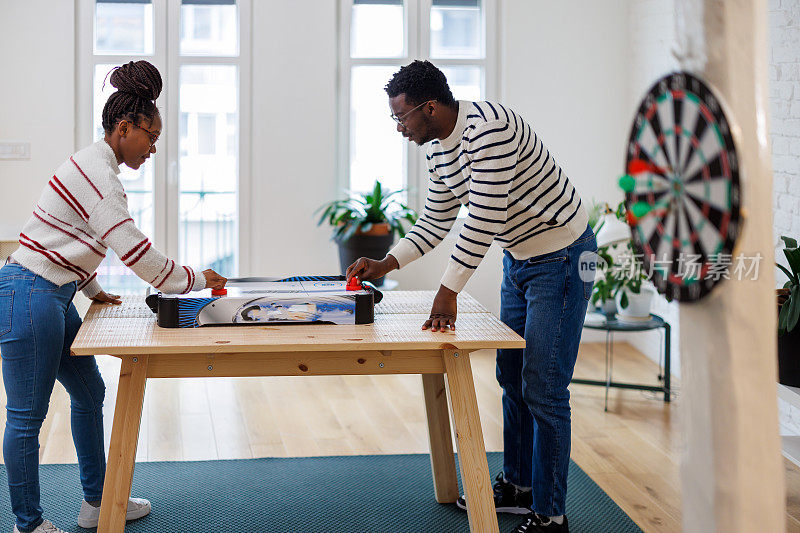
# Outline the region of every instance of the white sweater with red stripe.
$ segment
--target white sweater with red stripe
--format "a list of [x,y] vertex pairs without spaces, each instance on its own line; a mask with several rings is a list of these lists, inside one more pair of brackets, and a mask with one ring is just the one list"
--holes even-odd
[[95,271],[105,256],[109,247],[143,280],[165,293],[184,293],[205,288],[205,278],[201,273],[187,266],[180,266],[153,248],[149,239],[136,227],[128,209],[127,198],[118,176],[120,170],[113,151],[105,141],[101,140],[73,155],[59,167],[45,188],[30,218],[19,235],[20,246],[12,255],[13,259],[29,270],[59,286],[74,281],[87,297],[93,297],[102,290],[97,280]]

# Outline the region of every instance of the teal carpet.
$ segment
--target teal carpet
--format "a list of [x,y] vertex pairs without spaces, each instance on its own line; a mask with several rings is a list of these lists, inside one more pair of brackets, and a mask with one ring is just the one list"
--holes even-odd
[[[391,455],[306,458],[274,458],[223,461],[138,463],[135,468],[133,495],[150,499],[154,509],[149,516],[129,524],[125,531],[132,533],[290,532],[295,533],[404,532],[423,533],[468,531],[466,513],[451,505],[439,505],[434,499],[428,455]],[[578,466],[570,462],[567,509],[571,532],[640,532],[639,528]],[[81,496],[77,465],[41,465],[42,503],[45,517],[67,531],[85,532],[75,524]],[[0,533],[13,531],[13,516],[10,509],[5,468],[0,466]],[[523,519],[512,515],[500,515],[500,532],[510,532]],[[501,453],[489,453],[489,470],[494,474],[502,469]]]

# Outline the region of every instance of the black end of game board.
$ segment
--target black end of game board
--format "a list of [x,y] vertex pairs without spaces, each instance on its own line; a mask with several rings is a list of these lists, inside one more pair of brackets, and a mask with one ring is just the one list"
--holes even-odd
[[365,294],[357,294],[355,297],[355,324],[370,324],[374,322],[374,296],[371,291]]
[[178,327],[178,300],[174,298],[162,298],[160,293],[148,295],[145,299],[148,306],[157,316],[157,324],[161,327],[170,328],[174,328]]

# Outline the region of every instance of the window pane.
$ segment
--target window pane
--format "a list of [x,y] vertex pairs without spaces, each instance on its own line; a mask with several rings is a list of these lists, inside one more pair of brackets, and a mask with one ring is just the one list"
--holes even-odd
[[227,152],[229,156],[235,157],[236,156],[238,140],[237,127],[237,115],[233,113],[228,113],[226,116],[226,130],[227,134],[226,139]]
[[97,0],[95,14],[95,54],[102,55],[114,54],[147,55],[153,55],[153,7],[150,0],[118,0],[114,2]]
[[216,115],[209,113],[197,113],[197,120],[198,144],[198,153],[202,155],[215,155],[216,136],[217,132],[216,127]]
[[[151,239],[154,231],[153,192],[153,164],[152,160],[144,164],[137,170],[133,170],[124,165],[119,166],[121,171],[119,178],[127,195],[128,207],[136,226]],[[97,270],[98,280],[105,291],[117,294],[141,294],[146,290],[147,284],[139,278],[121,262],[113,251],[109,250],[108,254]],[[115,65],[101,64],[95,67],[93,100],[94,118],[94,140],[97,141],[104,138],[104,131],[102,125],[102,110],[108,98],[115,90],[107,81],[103,87],[104,81],[108,73]]]
[[478,101],[483,100],[483,75],[482,68],[470,66],[448,66],[440,68],[447,78],[448,83],[455,98],[461,100]]
[[352,68],[351,77],[350,126],[350,189],[355,192],[365,192],[372,189],[376,180],[380,180],[383,185],[393,190],[403,188],[406,181],[406,141],[397,131],[395,122],[391,119],[387,96],[384,87],[398,67],[391,66],[359,66]]
[[181,8],[181,20],[180,51],[181,55],[192,55],[233,56],[238,55],[238,48],[237,7],[234,0],[183,0]]
[[352,6],[351,29],[351,56],[356,58],[373,57],[401,57],[405,54],[404,37],[404,8],[402,0],[356,0]]
[[[179,175],[179,247],[181,263],[202,268],[212,268],[224,275],[232,275],[236,273],[237,222],[238,84],[237,67],[226,65],[186,65],[181,67],[180,80],[180,114],[187,117],[181,120]],[[237,147],[233,150],[228,149],[230,142]]]
[[430,19],[430,54],[432,58],[479,58],[484,56],[482,15],[481,2],[477,0],[434,0],[431,10]]

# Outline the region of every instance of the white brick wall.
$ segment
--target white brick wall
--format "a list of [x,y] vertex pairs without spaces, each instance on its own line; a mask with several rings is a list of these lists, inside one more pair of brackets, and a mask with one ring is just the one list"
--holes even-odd
[[[774,189],[774,235],[777,259],[785,264],[780,236],[787,235],[800,239],[800,0],[769,0],[769,8],[771,138],[773,151]],[[638,0],[630,4],[630,33],[629,37],[631,57],[630,81],[630,117],[632,117],[639,100],[654,81],[663,75],[680,67],[673,54],[677,47],[675,14],[676,0]],[[679,357],[677,305],[659,301],[654,307],[654,312],[662,314],[673,326],[673,353],[677,364]],[[658,338],[654,335],[630,336],[629,341],[654,360],[657,356]],[[776,280],[780,286],[785,282],[785,275],[776,270]],[[675,373],[679,372],[676,364]]]
[[672,53],[676,46],[675,0],[640,0],[630,3],[630,34],[629,38],[631,55],[630,87],[632,92],[630,96],[632,100],[630,117],[632,118],[636,108],[650,86],[662,76],[679,68],[678,62]]
[[[776,248],[776,260],[786,265],[785,255],[779,249],[783,247],[779,237],[784,234],[800,240],[800,0],[769,0],[769,18],[770,62],[769,75],[770,89],[771,135],[773,158],[773,168],[774,236]],[[779,418],[782,435],[800,435],[800,410],[779,398]],[[786,280],[786,275],[776,269],[776,283],[781,287]]]
[[[769,0],[769,14],[770,66],[769,70],[771,123],[770,127],[773,155],[774,189],[774,235],[777,261],[785,264],[780,235],[787,235],[800,240],[800,0]],[[631,77],[631,117],[638,101],[653,82],[662,75],[679,67],[672,53],[676,46],[675,19],[675,0],[640,0],[631,3],[630,11]],[[780,400],[779,405],[782,434],[800,435],[800,409]],[[660,339],[649,337],[631,337],[629,341],[653,359]],[[663,314],[673,326],[673,341],[677,338],[678,311],[669,307],[665,301],[654,307],[654,312]],[[776,269],[776,282],[781,286],[786,280],[785,275]],[[673,356],[679,361],[678,342],[673,342]]]
[[[776,247],[776,258],[785,265],[785,258],[779,250],[782,246],[779,237],[785,235],[800,239],[800,0],[769,0],[769,13],[770,66],[769,70],[771,125],[771,136],[773,156],[774,188],[774,235]],[[780,286],[786,281],[785,275],[777,271],[776,280]]]
[[[628,119],[632,120],[640,102],[652,84],[662,76],[679,68],[679,64],[673,54],[676,45],[675,0],[638,0],[630,3],[629,9],[630,31],[629,39],[631,56],[629,88],[631,92]],[[658,295],[652,305],[652,312],[664,318],[672,327],[671,343],[672,361],[672,374],[680,377],[680,347],[679,308],[677,302],[670,302]],[[652,360],[659,362],[663,344],[662,334],[660,330],[614,337],[619,340],[626,340]],[[627,131],[626,138],[620,140],[622,150],[627,140]]]

